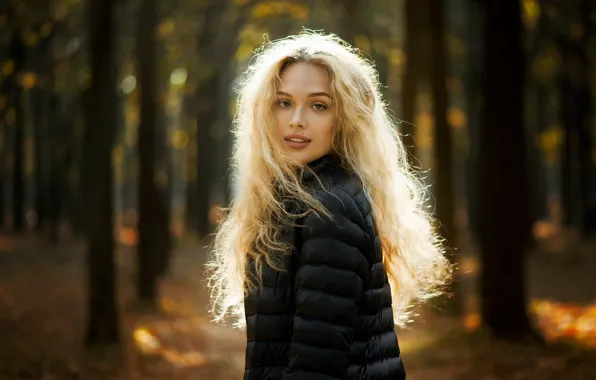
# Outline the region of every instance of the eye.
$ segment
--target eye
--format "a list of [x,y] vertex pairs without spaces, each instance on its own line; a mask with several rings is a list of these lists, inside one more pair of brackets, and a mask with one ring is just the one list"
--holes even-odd
[[291,102],[289,100],[285,99],[281,99],[276,102],[280,107],[285,108],[289,108],[291,106]]
[[328,108],[325,104],[321,103],[314,103],[311,107],[317,111],[322,111],[327,109]]

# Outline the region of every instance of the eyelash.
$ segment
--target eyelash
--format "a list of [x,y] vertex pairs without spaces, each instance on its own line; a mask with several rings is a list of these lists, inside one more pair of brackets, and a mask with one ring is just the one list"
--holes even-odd
[[[313,104],[313,108],[315,106],[321,106],[321,108],[317,109],[315,108],[316,111],[323,111],[329,108],[324,104],[319,102]],[[290,103],[290,101],[285,99],[280,99],[282,100],[278,100],[276,103],[283,108],[288,108],[282,104],[285,103]]]

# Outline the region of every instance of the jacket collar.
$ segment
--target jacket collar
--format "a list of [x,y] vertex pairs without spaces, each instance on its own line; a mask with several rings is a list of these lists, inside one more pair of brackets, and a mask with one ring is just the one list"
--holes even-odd
[[333,154],[327,154],[305,165],[309,170],[301,170],[301,177],[304,184],[311,183],[315,179],[315,175],[322,179],[328,173],[331,168],[335,167],[340,164],[340,159],[337,155]]

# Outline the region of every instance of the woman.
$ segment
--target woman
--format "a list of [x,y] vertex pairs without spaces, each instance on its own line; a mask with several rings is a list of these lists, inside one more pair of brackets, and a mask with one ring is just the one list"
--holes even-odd
[[213,257],[208,265],[215,320],[222,321],[228,316],[234,316],[238,325],[246,327],[247,337],[245,380],[406,379],[394,327],[406,321],[410,304],[416,299],[428,298],[446,278],[448,271],[439,240],[433,231],[430,217],[423,212],[423,188],[411,171],[395,125],[382,101],[375,69],[354,50],[335,36],[307,32],[264,45],[245,74],[240,93],[234,132],[233,165],[237,174],[238,191],[216,235]]

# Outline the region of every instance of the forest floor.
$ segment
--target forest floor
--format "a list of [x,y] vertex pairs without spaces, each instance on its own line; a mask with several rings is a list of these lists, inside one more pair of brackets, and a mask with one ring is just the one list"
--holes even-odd
[[[143,380],[147,379],[172,380],[193,379],[240,380],[243,372],[245,338],[241,332],[210,323],[205,316],[206,292],[201,286],[201,270],[204,254],[201,249],[180,248],[173,257],[170,276],[161,285],[161,312],[153,314],[138,312],[131,306],[134,250],[122,247],[119,253],[123,350],[105,349],[86,353],[83,349],[85,322],[85,287],[84,250],[82,245],[72,244],[66,247],[53,248],[32,239],[16,242],[0,235],[0,380],[38,379],[43,380],[79,379],[88,380]],[[423,312],[409,329],[398,332],[409,380],[566,379],[573,380],[596,379],[596,351],[588,351],[576,343],[551,345],[517,344],[495,341],[481,333],[465,334],[461,322],[433,312]],[[596,258],[594,245],[570,256],[542,255],[531,258],[530,285],[534,298],[550,298],[565,305],[586,305],[596,303]],[[596,315],[577,314],[578,307],[566,306],[569,313],[550,310],[538,323],[548,325],[548,316],[558,320],[554,330],[567,331],[571,328],[581,343],[596,343]]]

